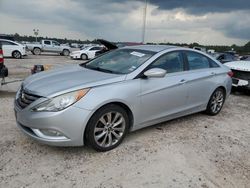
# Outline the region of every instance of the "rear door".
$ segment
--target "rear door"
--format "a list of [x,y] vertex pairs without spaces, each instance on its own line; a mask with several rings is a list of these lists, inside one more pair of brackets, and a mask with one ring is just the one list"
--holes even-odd
[[61,52],[62,51],[60,45],[61,44],[56,41],[52,41],[52,51],[55,52]]
[[185,69],[182,52],[180,51],[176,51],[174,52],[170,52],[163,55],[150,65],[147,69],[148,70],[152,68],[158,68],[165,69],[168,73],[162,78],[149,78],[141,79],[141,94],[140,92],[141,100],[141,114],[142,124],[146,123],[151,121],[158,120],[165,117],[182,111],[186,108],[187,100],[187,87],[185,83],[186,79]]
[[186,84],[188,88],[188,106],[190,109],[195,108],[194,110],[196,109],[205,107],[212,93],[215,88],[216,82],[216,76],[218,72],[219,65],[204,55],[200,53],[191,51],[185,51],[185,58],[187,62],[188,68],[188,78]]
[[44,51],[53,52],[52,42],[49,40],[44,40],[43,45],[43,49]]

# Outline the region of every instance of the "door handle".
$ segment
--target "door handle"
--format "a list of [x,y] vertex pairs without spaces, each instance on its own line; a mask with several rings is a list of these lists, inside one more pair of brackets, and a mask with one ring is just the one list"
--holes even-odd
[[211,75],[216,75],[216,73],[215,72],[211,72]]
[[187,82],[185,81],[187,80],[183,79],[179,81],[179,84],[183,84]]

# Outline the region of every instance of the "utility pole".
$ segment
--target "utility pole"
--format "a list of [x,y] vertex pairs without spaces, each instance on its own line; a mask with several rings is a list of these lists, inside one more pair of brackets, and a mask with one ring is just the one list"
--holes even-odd
[[145,0],[145,3],[143,11],[143,18],[142,33],[142,42],[144,45],[145,41],[145,37],[146,23],[147,10],[147,6],[148,0]]
[[34,34],[36,38],[36,43],[37,41],[37,37],[39,33],[39,29],[33,29]]

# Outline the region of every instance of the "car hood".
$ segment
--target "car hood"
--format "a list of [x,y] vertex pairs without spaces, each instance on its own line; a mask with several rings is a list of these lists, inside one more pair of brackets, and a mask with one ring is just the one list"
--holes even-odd
[[118,47],[114,44],[108,41],[101,39],[97,39],[98,42],[103,45],[109,50],[117,49]]
[[250,73],[250,61],[234,61],[230,62],[223,64],[227,66],[231,69],[243,71],[249,71]]
[[46,97],[52,97],[64,93],[76,90],[90,87],[94,87],[102,85],[107,84],[118,82],[125,81],[126,75],[111,74],[93,70],[87,69],[79,65],[75,65],[73,66],[68,66],[61,68],[53,70],[37,73],[27,78],[23,83],[23,88],[27,91],[33,94]]

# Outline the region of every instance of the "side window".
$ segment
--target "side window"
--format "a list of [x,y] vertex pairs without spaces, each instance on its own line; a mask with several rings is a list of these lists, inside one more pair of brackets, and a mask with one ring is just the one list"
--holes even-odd
[[90,49],[90,51],[99,50],[101,48],[97,47],[94,47]]
[[201,54],[194,52],[186,52],[188,62],[189,66],[189,70],[193,70],[200,69],[210,68],[210,66],[209,59],[205,56]]
[[54,41],[52,41],[52,44],[56,46],[60,46],[58,42]]
[[220,67],[217,63],[210,59],[209,58],[210,63],[210,67],[213,68]]
[[51,45],[51,42],[49,41],[44,41],[44,44],[49,45]]
[[1,41],[2,45],[16,45],[16,44],[11,42],[5,41]]
[[179,72],[184,70],[184,64],[181,52],[171,52],[162,56],[150,65],[149,68],[161,68],[167,71],[167,73]]

